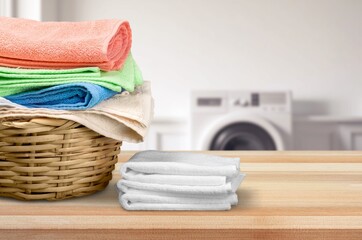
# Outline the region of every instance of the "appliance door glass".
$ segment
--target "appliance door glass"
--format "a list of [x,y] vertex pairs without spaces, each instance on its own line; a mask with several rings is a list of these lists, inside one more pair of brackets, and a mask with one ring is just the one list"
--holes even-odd
[[259,126],[251,123],[240,122],[226,126],[219,131],[217,133],[214,137],[208,150],[276,150],[276,146],[272,138],[269,133]]

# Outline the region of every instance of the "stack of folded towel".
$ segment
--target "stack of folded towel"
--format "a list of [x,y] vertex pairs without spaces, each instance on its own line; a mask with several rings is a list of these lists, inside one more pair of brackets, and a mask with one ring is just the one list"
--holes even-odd
[[226,158],[217,156],[200,154],[177,152],[144,151],[136,154],[127,162],[123,164],[120,170],[122,177],[117,184],[117,188],[119,191],[119,200],[122,207],[127,210],[230,210],[232,205],[236,205],[238,201],[236,191],[245,175],[240,173],[239,164],[239,158]]
[[41,22],[23,19],[0,17],[0,122],[3,118],[14,117],[33,117],[40,116],[73,120],[82,124],[108,137],[123,141],[138,142],[142,141],[152,116],[152,100],[149,83],[143,85],[142,75],[131,53],[132,34],[129,22],[120,20],[101,20],[85,22]]

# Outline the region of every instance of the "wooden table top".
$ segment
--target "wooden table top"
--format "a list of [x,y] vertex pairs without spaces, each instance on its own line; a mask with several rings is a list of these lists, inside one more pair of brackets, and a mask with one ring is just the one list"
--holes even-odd
[[[205,239],[232,238],[257,239],[261,238],[276,239],[357,239],[362,239],[362,152],[205,152],[224,156],[241,157],[241,171],[248,174],[237,192],[239,197],[239,204],[230,211],[209,212],[167,211],[125,211],[119,206],[115,184],[120,177],[116,171],[113,180],[105,191],[85,197],[55,202],[23,202],[11,199],[0,198],[0,236],[7,236],[7,239],[22,237],[28,239],[33,237],[41,239],[48,237],[54,239],[99,239],[103,237],[107,239],[189,239],[193,237]],[[122,152],[120,162],[125,162],[134,152]]]

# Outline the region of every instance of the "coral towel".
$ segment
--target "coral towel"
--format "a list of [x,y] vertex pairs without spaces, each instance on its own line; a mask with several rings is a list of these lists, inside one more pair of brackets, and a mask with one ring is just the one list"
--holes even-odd
[[14,18],[0,17],[0,65],[14,67],[59,69],[80,67],[95,66],[107,71],[120,69],[128,56],[131,48],[132,36],[130,27],[128,21],[116,20],[102,20],[83,22],[42,22],[30,20]]

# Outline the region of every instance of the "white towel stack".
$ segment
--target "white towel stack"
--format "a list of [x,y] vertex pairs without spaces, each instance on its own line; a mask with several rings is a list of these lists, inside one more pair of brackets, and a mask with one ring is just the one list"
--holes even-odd
[[122,179],[116,184],[119,191],[119,200],[122,207],[127,210],[230,210],[232,205],[236,205],[238,201],[236,193],[238,187],[245,175],[240,173],[239,164],[239,158],[227,158],[210,155],[178,152],[145,151],[136,154],[126,163],[122,165],[121,170]]

